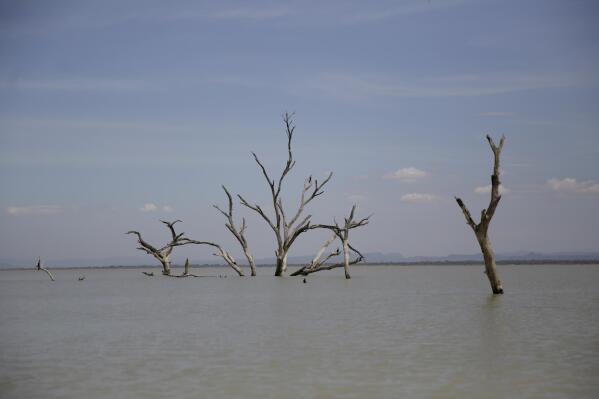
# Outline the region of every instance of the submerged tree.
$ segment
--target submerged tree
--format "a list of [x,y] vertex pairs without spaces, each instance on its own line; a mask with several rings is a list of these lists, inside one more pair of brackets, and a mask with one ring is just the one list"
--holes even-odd
[[51,280],[51,281],[55,281],[55,279],[51,272],[42,266],[42,264],[41,257],[38,257],[36,268],[38,270],[44,271],[48,275]]
[[245,218],[242,218],[241,228],[239,229],[236,227],[233,216],[233,200],[231,195],[224,185],[222,187],[226,194],[228,199],[228,211],[226,212],[222,210],[219,206],[213,205],[216,209],[222,213],[227,219],[227,223],[224,224],[227,228],[234,236],[241,246],[248,263],[251,272],[251,276],[256,276],[256,269],[253,257],[249,251],[247,240],[245,236],[246,224]]
[[311,176],[306,179],[302,192],[298,209],[293,213],[286,213],[281,197],[281,191],[284,179],[295,165],[292,152],[292,140],[295,129],[292,119],[292,114],[285,113],[283,117],[287,138],[287,145],[288,159],[278,179],[271,178],[268,172],[255,153],[252,154],[270,188],[274,218],[266,214],[262,207],[257,204],[252,205],[240,195],[237,195],[243,205],[259,214],[274,232],[277,243],[277,247],[275,251],[276,263],[275,276],[282,276],[287,268],[287,256],[292,245],[301,234],[311,229],[311,215],[302,217],[305,207],[315,198],[323,193],[323,188],[330,180],[332,176],[332,171],[325,180],[320,183]]
[[[170,259],[174,247],[192,244],[201,245],[207,245],[217,249],[218,253],[213,254],[222,257],[230,267],[234,269],[242,277],[244,274],[230,253],[217,244],[212,242],[192,240],[188,238],[184,237],[184,233],[177,234],[174,227],[176,223],[181,222],[181,220],[176,220],[172,222],[162,221],[161,222],[168,226],[172,236],[172,240],[160,248],[156,248],[144,240],[138,231],[130,231],[125,234],[137,234],[139,246],[137,249],[143,251],[157,259],[163,267],[162,274],[166,276],[171,276]],[[175,277],[199,277],[189,273],[189,263],[187,259],[184,271],[181,276],[172,276]]]
[[489,204],[487,208],[482,210],[480,222],[477,224],[473,219],[468,209],[461,199],[455,196],[455,199],[462,211],[468,224],[474,232],[481,249],[484,258],[485,266],[485,272],[490,282],[493,294],[503,294],[503,288],[496,269],[495,255],[488,237],[488,231],[489,225],[501,198],[500,189],[501,183],[499,178],[500,172],[500,156],[505,139],[502,134],[498,147],[488,134],[486,137],[493,152],[494,156],[494,160],[493,173],[491,177],[491,196]]
[[[362,254],[349,243],[349,234],[350,230],[367,225],[371,216],[369,216],[358,221],[354,220],[356,205],[353,206],[348,217],[344,219],[345,223],[341,228],[335,220],[334,225],[316,225],[312,228],[324,228],[332,231],[332,235],[324,243],[310,264],[299,269],[291,275],[293,276],[302,275],[306,275],[324,270],[329,270],[340,267],[344,267],[345,275],[346,279],[350,279],[349,266],[361,262],[364,258]],[[343,250],[343,263],[326,264],[328,260],[340,254],[339,248],[322,258],[322,256],[331,243],[337,238],[341,241]],[[352,260],[350,260],[350,250],[357,256]]]
[[167,226],[171,232],[172,240],[161,247],[157,248],[150,244],[142,238],[141,234],[137,231],[129,231],[125,234],[137,234],[139,247],[137,249],[147,253],[152,256],[160,262],[163,269],[161,274],[168,276],[171,274],[170,263],[170,256],[175,246],[178,246],[187,244],[187,240],[183,238],[184,233],[176,233],[174,225],[182,220],[177,220],[170,222],[161,220],[161,222]]

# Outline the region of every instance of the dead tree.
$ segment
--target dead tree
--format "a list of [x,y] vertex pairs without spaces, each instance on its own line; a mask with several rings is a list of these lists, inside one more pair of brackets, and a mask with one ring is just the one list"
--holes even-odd
[[[360,252],[349,244],[349,233],[352,229],[367,225],[371,216],[369,216],[358,221],[354,220],[356,205],[353,206],[348,217],[344,219],[344,225],[340,227],[336,221],[333,225],[314,225],[313,228],[323,228],[333,231],[332,235],[322,246],[310,264],[294,272],[291,276],[302,275],[306,275],[323,270],[329,270],[343,266],[346,279],[350,279],[349,266],[361,262],[364,258]],[[327,265],[326,262],[331,258],[340,254],[339,249],[329,254],[321,260],[321,258],[327,248],[335,239],[336,237],[341,241],[343,249],[343,263],[339,263]],[[350,261],[350,251],[356,254],[356,257]]]
[[480,222],[477,224],[473,219],[468,209],[464,203],[460,198],[455,197],[457,203],[461,209],[465,217],[467,223],[473,230],[482,252],[485,264],[485,272],[490,282],[493,294],[503,294],[503,289],[496,268],[495,256],[488,235],[488,231],[489,225],[501,198],[500,189],[501,182],[499,178],[500,172],[500,155],[506,138],[502,135],[498,147],[488,134],[486,137],[494,154],[494,160],[493,173],[491,177],[491,196],[489,204],[487,208],[482,210]]
[[297,211],[289,214],[285,212],[283,203],[280,197],[283,181],[295,165],[292,152],[292,140],[295,128],[292,119],[292,114],[284,113],[283,118],[286,130],[288,159],[278,179],[271,178],[268,172],[255,153],[252,154],[270,188],[274,217],[268,216],[261,206],[257,204],[252,205],[240,195],[238,196],[242,204],[260,215],[273,231],[277,242],[277,247],[275,251],[276,263],[275,276],[282,276],[287,268],[287,256],[292,245],[301,234],[311,229],[311,215],[302,217],[305,207],[315,198],[323,193],[323,187],[331,180],[332,174],[331,172],[326,179],[320,183],[311,176],[306,179]]
[[219,206],[213,205],[216,209],[222,213],[227,219],[226,227],[234,236],[241,246],[251,271],[251,276],[256,276],[256,269],[254,259],[249,250],[247,240],[245,236],[246,224],[245,218],[242,218],[242,224],[240,230],[236,227],[233,216],[233,200],[231,195],[224,185],[222,187],[226,194],[228,199],[228,212],[223,211]]
[[[170,263],[170,256],[174,247],[193,244],[200,245],[208,245],[217,249],[219,253],[215,256],[221,256],[240,276],[244,276],[243,272],[236,263],[233,257],[219,245],[211,242],[194,240],[184,237],[184,233],[177,234],[173,226],[182,220],[177,220],[173,222],[160,221],[169,227],[172,237],[171,241],[158,249],[142,239],[141,234],[136,231],[130,231],[125,234],[133,234],[137,235],[140,247],[137,248],[156,258],[161,264],[163,268],[162,274],[166,276],[171,276]],[[182,275],[172,277],[200,277],[189,273],[189,264],[187,260],[185,269]]]
[[202,245],[207,245],[215,248],[217,252],[213,253],[214,256],[221,257],[232,269],[236,271],[239,276],[244,276],[244,273],[235,260],[232,255],[218,244],[212,242],[204,241],[200,241],[184,238],[181,245],[189,244]]
[[42,266],[41,257],[38,257],[36,268],[38,270],[44,271],[48,275],[51,280],[51,281],[55,281],[55,279],[51,272]]
[[172,240],[160,248],[157,248],[144,240],[138,231],[130,231],[125,234],[137,234],[139,247],[137,249],[147,253],[152,256],[160,262],[163,269],[162,274],[166,276],[171,276],[170,261],[170,256],[174,247],[187,244],[187,239],[183,238],[184,233],[176,233],[174,225],[182,220],[176,220],[172,222],[160,220],[170,229]]

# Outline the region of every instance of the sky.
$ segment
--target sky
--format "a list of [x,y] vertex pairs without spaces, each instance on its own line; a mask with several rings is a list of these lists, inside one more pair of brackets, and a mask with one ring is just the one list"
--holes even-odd
[[[136,249],[135,239],[123,233],[134,228],[158,246],[170,237],[159,219],[183,219],[180,228],[192,239],[217,241],[238,256],[242,253],[212,204],[226,205],[221,183],[253,202],[268,206],[268,187],[252,157],[253,150],[275,176],[286,161],[283,112],[295,112],[294,156],[297,164],[284,186],[284,202],[291,210],[298,201],[304,178],[335,173],[324,194],[311,203],[308,210],[317,224],[341,220],[356,202],[359,216],[373,214],[370,225],[352,232],[352,241],[362,252],[399,252],[407,256],[477,253],[476,241],[453,197],[459,195],[476,216],[488,204],[492,154],[484,135],[507,136],[502,156],[503,195],[489,233],[496,252],[533,251],[543,252],[599,250],[599,5],[593,1],[470,1],[466,0],[344,1],[180,1],[0,1],[0,259],[89,259],[147,257]],[[256,257],[272,257],[275,247],[274,235],[257,215],[235,203],[236,218],[246,217],[250,249]],[[303,235],[289,255],[314,254],[327,234],[317,231]],[[209,248],[178,249],[176,258],[208,259]]]

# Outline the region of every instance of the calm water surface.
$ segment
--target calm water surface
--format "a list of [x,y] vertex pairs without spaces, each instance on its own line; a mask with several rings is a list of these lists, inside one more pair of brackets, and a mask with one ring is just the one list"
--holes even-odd
[[[270,269],[259,269],[260,277],[237,278],[224,269],[198,269],[198,274],[215,275],[228,273],[228,278],[148,278],[138,270],[56,270],[57,282],[50,282],[42,271],[0,271],[0,398],[11,398],[497,398],[599,398],[599,266],[499,266],[507,295],[492,298],[481,266],[354,267],[352,280],[346,281],[341,270],[310,276],[306,285],[300,278],[273,278]],[[81,272],[86,275],[85,281],[76,281]]]

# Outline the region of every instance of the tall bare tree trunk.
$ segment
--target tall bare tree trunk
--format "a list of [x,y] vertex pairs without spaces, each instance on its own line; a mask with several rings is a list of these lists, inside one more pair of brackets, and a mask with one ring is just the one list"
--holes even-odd
[[500,189],[501,189],[500,174],[500,156],[505,140],[504,136],[501,137],[499,145],[495,144],[491,137],[487,135],[487,139],[494,155],[493,173],[491,176],[491,198],[488,207],[482,210],[480,222],[477,224],[472,217],[469,210],[461,199],[457,197],[455,198],[458,205],[461,209],[468,224],[474,232],[482,252],[485,264],[485,274],[487,274],[492,290],[493,294],[503,294],[504,292],[496,268],[495,256],[488,236],[488,228],[501,198]]
[[255,262],[252,255],[248,252],[250,251],[244,249],[244,254],[248,262],[250,268],[251,274],[252,277],[256,276],[256,269]]
[[491,243],[487,236],[483,237],[477,237],[483,255],[485,266],[485,273],[489,280],[492,290],[493,294],[503,294],[503,290],[496,268],[495,255],[491,245]]
[[275,276],[282,276],[283,274],[287,269],[287,253],[286,253],[282,256],[278,256],[277,255],[276,264]]
[[182,274],[187,275],[189,275],[189,269],[190,263],[189,265],[189,260],[187,257],[184,265],[184,273]]
[[349,255],[349,243],[347,239],[343,239],[343,246],[344,266],[345,278],[347,279],[351,279],[351,277],[349,271],[350,256]]
[[167,257],[167,259],[160,259],[160,263],[161,263],[163,268],[162,273],[162,274],[167,276],[171,274],[170,265],[170,261]]

